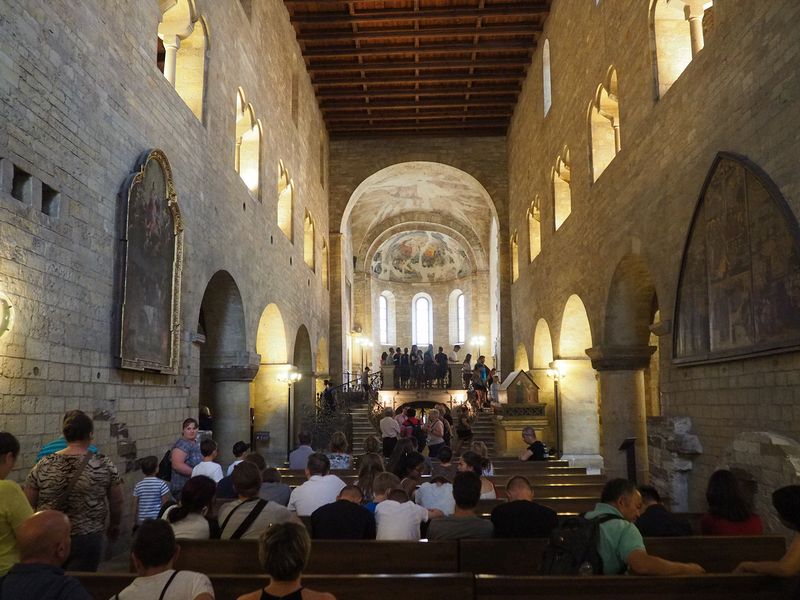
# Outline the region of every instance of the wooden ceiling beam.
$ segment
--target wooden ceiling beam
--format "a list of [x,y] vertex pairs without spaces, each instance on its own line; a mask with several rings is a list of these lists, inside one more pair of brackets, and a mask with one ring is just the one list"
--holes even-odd
[[420,124],[416,123],[410,124],[365,124],[362,126],[342,126],[332,130],[340,133],[348,131],[391,131],[415,129],[437,129],[491,128],[506,129],[508,125],[506,120],[496,120],[478,121],[474,121],[467,123],[442,123]]
[[489,111],[485,112],[471,114],[454,112],[441,114],[415,114],[404,116],[380,115],[365,115],[358,117],[338,117],[326,120],[326,124],[331,127],[335,127],[340,123],[377,123],[382,122],[391,123],[399,121],[410,121],[422,120],[427,121],[434,120],[441,121],[488,118],[509,119],[511,115],[511,111],[500,111],[494,112]]
[[379,56],[401,54],[417,54],[421,55],[430,54],[461,54],[491,52],[531,52],[535,47],[529,42],[481,42],[477,43],[446,43],[427,46],[402,45],[373,46],[357,48],[325,48],[316,50],[306,49],[303,55],[306,60],[312,61],[319,58],[333,58],[367,56]]
[[479,35],[483,37],[496,36],[515,36],[520,35],[531,36],[538,35],[542,30],[542,26],[537,23],[522,23],[511,25],[483,27],[465,26],[439,27],[424,29],[405,28],[382,31],[361,31],[356,33],[345,30],[306,30],[296,34],[299,42],[351,42],[355,40],[378,40],[404,38],[417,38],[421,39],[460,36],[470,36]]
[[516,84],[511,85],[495,85],[476,88],[456,87],[441,87],[414,89],[389,89],[359,90],[339,92],[335,91],[323,91],[317,94],[317,98],[321,102],[328,100],[375,98],[394,98],[422,96],[427,97],[455,96],[468,94],[476,96],[493,95],[518,95],[521,91],[521,87]]
[[423,71],[448,69],[485,68],[523,68],[529,65],[530,59],[526,57],[507,59],[481,58],[475,61],[451,59],[430,60],[426,62],[402,62],[398,61],[384,62],[369,62],[361,64],[355,63],[318,63],[310,66],[308,70],[312,78],[321,74],[334,74],[351,72],[398,71],[405,71],[418,70]]
[[360,11],[353,15],[342,12],[319,12],[296,14],[290,14],[290,20],[295,26],[300,27],[309,25],[360,24],[369,24],[398,21],[416,21],[420,22],[444,19],[474,19],[482,17],[500,16],[517,17],[540,17],[549,13],[549,6],[540,4],[517,4],[495,5],[480,9],[461,6],[446,7],[416,11],[412,9],[377,9]]
[[517,73],[487,73],[461,74],[422,75],[417,77],[411,76],[381,76],[359,79],[354,77],[342,78],[334,78],[314,81],[314,86],[318,88],[331,87],[349,87],[367,84],[418,83],[436,83],[482,81],[513,81],[519,83],[525,78],[525,72]]
[[516,99],[504,99],[490,98],[471,100],[458,99],[441,101],[432,100],[416,102],[391,101],[387,102],[371,102],[367,104],[339,103],[332,105],[324,105],[320,107],[323,114],[327,114],[345,111],[359,111],[389,109],[395,110],[406,109],[416,109],[439,108],[497,106],[513,107],[516,103]]

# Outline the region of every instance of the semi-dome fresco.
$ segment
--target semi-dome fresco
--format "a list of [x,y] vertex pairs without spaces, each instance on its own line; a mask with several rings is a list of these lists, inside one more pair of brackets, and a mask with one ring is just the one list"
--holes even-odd
[[406,231],[393,236],[381,244],[372,259],[371,270],[372,275],[381,280],[406,283],[441,282],[463,277],[471,274],[471,264],[466,252],[460,243],[446,234],[430,231]]

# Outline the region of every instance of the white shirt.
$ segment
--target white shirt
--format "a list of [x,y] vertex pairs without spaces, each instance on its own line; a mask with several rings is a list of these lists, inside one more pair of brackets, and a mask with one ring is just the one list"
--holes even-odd
[[192,471],[192,477],[198,476],[200,475],[208,477],[212,479],[217,483],[223,478],[223,474],[221,466],[217,463],[210,461],[203,461],[194,467]]
[[243,462],[243,459],[237,459],[229,466],[226,472],[226,476],[231,476],[233,471],[236,466],[242,462]]
[[452,492],[453,487],[451,483],[447,483],[441,484],[437,483],[425,482],[415,491],[415,503],[428,509],[439,509],[447,516],[453,515],[455,507],[455,501]]
[[[213,587],[207,575],[191,571],[181,570],[171,582],[164,596],[164,600],[193,600],[202,593],[210,594],[213,599],[215,597]],[[160,597],[162,591],[170,578],[175,571],[171,569],[162,573],[144,577],[138,577],[127,587],[119,593],[119,600],[152,600]],[[117,596],[113,596],[108,600],[114,600]]]
[[411,502],[400,503],[392,500],[385,500],[377,504],[375,514],[377,529],[376,540],[400,540],[415,541],[420,539],[420,524],[428,520],[428,509]]
[[[183,519],[174,523],[170,523],[176,539],[210,539],[210,533],[209,522],[201,515],[197,513],[190,513]],[[162,518],[168,522],[167,515],[177,506],[170,506],[164,513]]]
[[336,501],[336,498],[341,490],[347,484],[335,475],[329,474],[324,476],[313,475],[304,483],[292,491],[288,505],[289,510],[294,511],[299,516],[309,516],[319,507]]
[[388,416],[381,419],[379,423],[382,437],[387,438],[397,438],[400,433],[400,425],[394,417],[388,417]]
[[460,362],[458,358],[458,356],[455,350],[451,350],[448,357],[448,361],[451,363],[456,363]]

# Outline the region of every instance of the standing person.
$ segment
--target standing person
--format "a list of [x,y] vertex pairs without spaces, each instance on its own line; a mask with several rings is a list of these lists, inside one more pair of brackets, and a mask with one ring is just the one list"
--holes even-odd
[[449,353],[448,358],[449,363],[455,364],[459,363],[459,359],[458,354],[460,352],[461,346],[457,344],[453,348],[451,352]]
[[133,541],[131,552],[131,560],[138,576],[133,581],[130,585],[114,596],[113,600],[137,600],[145,598],[169,600],[214,600],[214,590],[209,578],[201,573],[185,570],[176,571],[173,567],[173,562],[177,559],[179,551],[173,531],[164,521],[156,520],[142,524]]
[[93,422],[85,413],[76,413],[64,421],[63,432],[68,447],[44,458],[35,465],[27,478],[25,492],[32,507],[40,510],[51,509],[65,512],[71,523],[71,550],[65,566],[68,570],[85,571],[96,571],[102,555],[104,532],[112,543],[119,537],[123,502],[122,482],[117,469],[111,460],[100,454],[91,453],[89,449],[93,435]]
[[314,451],[311,445],[312,441],[312,437],[310,433],[303,431],[301,431],[298,435],[299,446],[289,454],[289,468],[292,470],[301,470],[305,469],[308,458]]
[[203,475],[209,477],[217,484],[223,477],[222,466],[215,462],[218,452],[217,443],[210,439],[206,439],[200,443],[200,447],[203,458],[202,462],[195,466],[192,471],[192,477]]
[[156,456],[146,456],[141,461],[141,470],[145,477],[134,486],[133,495],[134,499],[132,512],[135,516],[137,527],[145,520],[157,518],[162,507],[169,499],[169,487],[166,482],[156,477],[158,466],[158,460]]
[[417,349],[417,372],[416,387],[421,389],[424,385],[425,379],[424,355],[422,349]]
[[326,379],[324,382],[325,387],[322,393],[323,407],[327,412],[332,413],[335,411],[336,405],[335,398],[335,394],[332,382]]
[[469,409],[469,405],[465,402],[458,410],[455,426],[455,430],[457,438],[455,446],[453,449],[453,455],[458,456],[462,448],[466,444],[468,448],[472,441],[473,437],[472,425],[473,419]]
[[[36,457],[36,462],[40,461],[44,457],[64,449],[67,447],[67,443],[63,435],[53,440],[52,440],[41,447]],[[82,413],[84,412],[73,408],[73,410],[67,411],[62,419],[62,427],[63,429],[63,424],[73,413]],[[96,446],[92,444],[89,448],[90,451],[97,454],[99,452]]]
[[179,500],[182,488],[191,476],[193,468],[202,462],[203,458],[197,438],[198,432],[198,422],[191,417],[184,420],[182,426],[182,436],[175,443],[172,448],[171,455],[172,476],[170,482],[171,491],[175,499]]
[[15,464],[20,450],[19,441],[9,432],[0,432],[0,577],[6,574],[13,564],[19,560],[15,530],[24,521],[33,514],[30,504],[18,484],[7,479]]
[[472,355],[468,353],[465,358],[462,364],[462,377],[464,385],[464,389],[467,390],[469,389],[472,379],[472,370],[471,363]]
[[735,475],[730,470],[718,470],[711,474],[708,484],[706,494],[708,505],[708,512],[704,514],[701,520],[701,534],[706,535],[763,535],[763,524],[760,517],[751,511],[750,505],[742,492]]
[[438,409],[433,409],[428,412],[429,420],[425,427],[427,434],[427,441],[430,458],[437,458],[439,452],[445,445],[444,435],[445,431],[444,421],[442,420]]
[[388,353],[384,351],[381,355],[380,358],[380,366],[382,367],[388,364]]
[[382,452],[384,457],[388,458],[391,454],[397,442],[397,439],[400,434],[400,425],[394,417],[394,411],[390,408],[384,409],[384,416],[379,423],[382,439]]
[[432,344],[429,345],[423,356],[424,380],[425,387],[431,387],[436,376],[436,372],[434,356],[434,349]]
[[332,594],[313,591],[302,586],[301,581],[302,572],[306,565],[311,551],[311,541],[305,526],[294,523],[274,524],[259,540],[259,560],[269,578],[267,585],[262,589],[240,596],[237,600],[262,600],[267,599],[302,600],[336,600]]
[[370,374],[370,366],[364,366],[361,377],[361,385],[365,402],[369,397],[369,392],[371,391]]
[[394,389],[399,389],[401,384],[400,363],[401,356],[400,347],[398,346],[395,350],[393,357],[392,355],[393,373],[393,379]]
[[403,424],[402,437],[407,437],[416,439],[417,443],[417,451],[421,453],[426,445],[427,437],[426,433],[423,431],[421,422],[416,416],[416,410],[413,408],[409,408],[406,414],[408,416]]
[[436,378],[437,378],[439,387],[443,388],[447,387],[448,374],[449,368],[447,355],[443,352],[443,347],[438,347],[438,353],[435,355],[434,359],[436,366]]
[[419,379],[419,372],[421,365],[418,354],[418,349],[416,344],[413,344],[411,348],[409,356],[410,372],[410,378],[409,387],[412,387],[416,386]]
[[409,351],[408,348],[404,348],[403,353],[400,358],[400,381],[401,387],[409,387],[410,375],[411,371]]

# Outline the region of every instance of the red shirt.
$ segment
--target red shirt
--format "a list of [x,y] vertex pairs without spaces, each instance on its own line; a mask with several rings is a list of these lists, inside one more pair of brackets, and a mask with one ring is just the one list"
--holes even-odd
[[735,522],[707,513],[703,515],[701,522],[701,533],[704,535],[759,535],[763,534],[763,523],[759,516],[752,514],[746,521],[740,522]]

